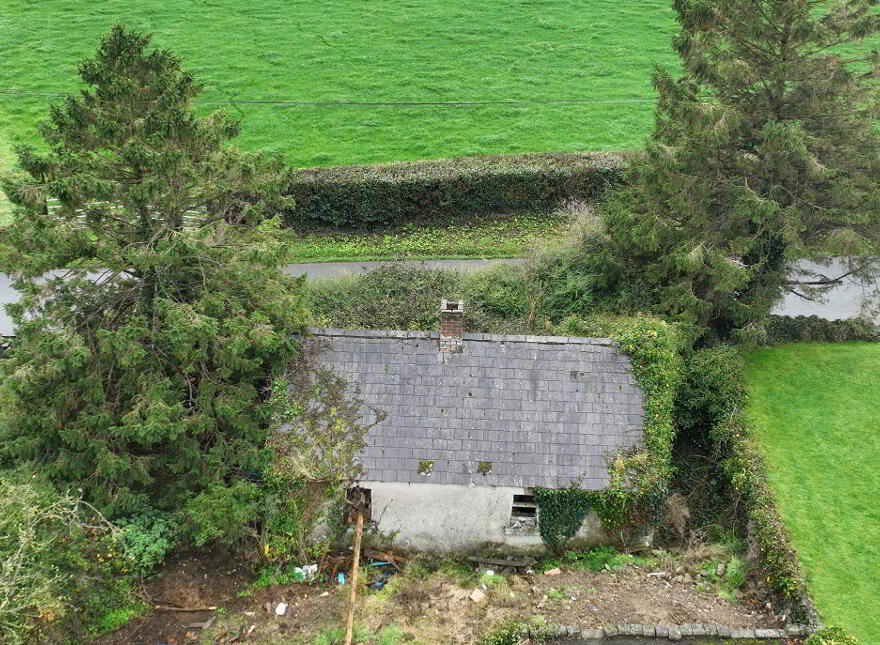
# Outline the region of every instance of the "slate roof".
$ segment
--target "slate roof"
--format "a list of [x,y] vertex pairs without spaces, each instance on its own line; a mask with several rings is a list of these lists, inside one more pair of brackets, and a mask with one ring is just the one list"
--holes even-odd
[[[636,384],[628,360],[609,339],[481,334],[463,334],[462,353],[439,353],[438,332],[367,331],[324,328],[309,330],[321,345],[317,361],[345,379],[367,405],[383,410],[387,417],[370,430],[362,460],[367,481],[481,485],[521,487],[559,487],[577,481],[583,488],[597,489],[608,485],[607,456],[617,449],[641,442],[643,422],[642,392]],[[433,461],[431,475],[419,474],[420,463]],[[480,474],[480,462],[491,463],[491,474]]]

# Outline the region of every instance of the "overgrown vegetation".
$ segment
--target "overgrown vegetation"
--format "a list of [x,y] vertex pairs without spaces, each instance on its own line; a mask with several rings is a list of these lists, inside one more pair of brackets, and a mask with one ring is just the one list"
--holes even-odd
[[481,271],[462,273],[400,265],[388,265],[367,273],[309,282],[305,286],[305,299],[314,325],[361,329],[393,329],[414,330],[435,329],[439,323],[439,306],[442,299],[462,298],[465,302],[464,326],[470,332],[497,332],[533,329],[538,320],[534,293],[529,293],[530,284],[527,269],[521,266],[497,265]]
[[880,341],[880,327],[869,321],[862,319],[850,319],[828,320],[813,316],[782,316],[770,315],[767,327],[767,344],[801,342],[835,342]]
[[578,570],[585,569],[596,572],[604,570],[611,572],[619,571],[630,565],[641,565],[645,566],[652,565],[656,562],[654,558],[629,554],[620,552],[612,546],[599,546],[583,551],[571,550],[562,552],[558,557],[552,557],[543,561],[541,568],[546,570],[558,567],[564,567],[569,570]]
[[[629,357],[633,374],[643,391],[644,427],[643,448],[619,452],[609,460],[610,483],[606,489],[590,492],[590,504],[598,515],[607,531],[625,545],[644,538],[663,513],[665,501],[669,493],[669,481],[672,474],[672,447],[675,434],[674,405],[681,377],[681,353],[684,341],[675,326],[647,316],[640,316],[630,319],[595,318],[587,320],[574,317],[568,318],[555,330],[562,335],[605,337],[615,340],[620,350]],[[582,509],[578,505],[575,509],[579,515]]]
[[685,384],[677,404],[682,422],[682,432],[700,435],[698,444],[707,456],[714,460],[723,479],[718,485],[718,491],[734,511],[728,519],[748,536],[751,556],[759,566],[765,581],[782,602],[786,614],[801,622],[812,620],[812,608],[802,569],[785,527],[774,504],[774,497],[767,480],[764,462],[755,445],[751,427],[746,417],[747,390],[744,386],[745,369],[742,357],[735,348],[722,346],[698,351],[689,359],[685,374]]
[[129,617],[143,610],[143,603],[135,598],[129,582],[132,561],[120,547],[118,530],[77,498],[57,491],[45,480],[33,473],[21,470],[0,472],[0,641],[11,645],[79,640],[113,628],[119,616]]
[[858,645],[858,640],[841,628],[832,626],[823,628],[810,636],[804,645]]

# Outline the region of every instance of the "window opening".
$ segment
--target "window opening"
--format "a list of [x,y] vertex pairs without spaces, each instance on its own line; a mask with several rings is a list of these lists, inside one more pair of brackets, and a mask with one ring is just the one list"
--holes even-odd
[[537,532],[538,512],[537,505],[533,495],[525,494],[515,494],[512,501],[510,521],[505,530],[506,534],[533,534]]

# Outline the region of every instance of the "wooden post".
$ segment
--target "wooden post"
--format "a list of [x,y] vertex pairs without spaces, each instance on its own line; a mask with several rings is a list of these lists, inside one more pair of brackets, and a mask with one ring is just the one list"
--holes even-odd
[[359,492],[357,498],[357,516],[353,556],[353,563],[350,582],[351,586],[350,599],[347,618],[346,628],[345,645],[351,645],[353,637],[353,625],[357,586],[358,584],[359,562],[364,519],[363,516],[363,494]]

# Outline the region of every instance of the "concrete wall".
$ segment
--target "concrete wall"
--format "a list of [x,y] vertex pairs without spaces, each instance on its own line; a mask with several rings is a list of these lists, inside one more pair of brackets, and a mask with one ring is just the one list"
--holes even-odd
[[[434,552],[466,551],[491,545],[503,546],[509,550],[538,550],[544,547],[538,532],[531,535],[507,535],[504,529],[510,524],[513,495],[529,494],[529,490],[521,488],[419,483],[362,482],[360,486],[371,490],[372,519],[382,533],[398,532],[394,544],[406,549]],[[591,513],[576,537],[585,544],[597,544],[609,542],[597,517]]]

